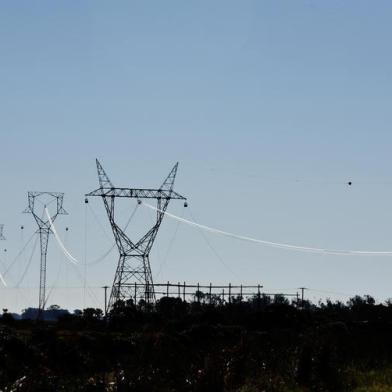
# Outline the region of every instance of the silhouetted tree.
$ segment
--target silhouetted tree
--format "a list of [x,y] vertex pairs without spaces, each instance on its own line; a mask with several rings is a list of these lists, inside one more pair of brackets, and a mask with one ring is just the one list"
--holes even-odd
[[83,309],[83,313],[82,315],[83,319],[88,320],[98,320],[102,319],[103,315],[103,313],[102,309],[96,308],[85,308],[87,309]]
[[358,295],[356,295],[348,300],[347,305],[351,308],[359,308],[365,306],[363,305],[368,305],[372,306],[375,305],[375,299],[369,295],[365,295],[362,297]]
[[200,302],[206,297],[204,293],[202,291],[198,290],[197,290],[194,295],[194,299],[196,302]]
[[184,303],[180,298],[166,297],[162,297],[161,299],[157,301],[156,308],[157,312],[162,314],[166,316],[174,317],[178,317],[184,315],[187,309],[187,305],[185,301]]
[[280,294],[275,294],[273,299],[273,303],[277,305],[289,305],[289,301],[284,295]]

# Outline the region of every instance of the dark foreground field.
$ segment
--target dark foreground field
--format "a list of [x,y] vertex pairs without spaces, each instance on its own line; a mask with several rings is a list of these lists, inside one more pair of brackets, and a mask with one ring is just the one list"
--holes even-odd
[[107,321],[102,320],[100,310],[86,309],[82,314],[62,316],[58,322],[35,322],[27,320],[15,320],[9,315],[3,315],[0,326],[0,391],[139,391],[153,392],[186,391],[214,392],[227,391],[249,392],[264,391],[392,391],[392,308],[391,304],[375,305],[372,297],[354,297],[346,304],[330,302],[316,306],[305,303],[303,307],[288,303],[282,298],[260,297],[247,302],[235,301],[231,304],[204,305],[200,303],[184,303],[179,299],[163,298],[153,312],[130,305],[117,307]]

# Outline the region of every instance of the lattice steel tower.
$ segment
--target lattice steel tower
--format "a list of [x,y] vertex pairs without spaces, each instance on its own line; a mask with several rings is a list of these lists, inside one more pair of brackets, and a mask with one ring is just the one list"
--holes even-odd
[[[97,159],[96,161],[100,188],[90,193],[86,194],[86,198],[90,196],[98,196],[102,197],[105,207],[112,229],[119,253],[119,260],[110,296],[108,308],[112,308],[116,301],[132,299],[136,304],[138,300],[143,299],[148,303],[155,301],[155,297],[149,255],[165,212],[171,199],[178,199],[186,201],[187,199],[173,190],[178,164],[177,162],[167,177],[158,189],[120,188],[115,188]],[[142,199],[155,199],[157,203],[157,211],[155,224],[139,241],[133,242],[119,226],[116,222],[115,211],[115,200],[117,197],[128,198],[137,198],[139,205]]]
[[[40,237],[40,248],[41,252],[40,265],[40,276],[39,297],[38,318],[41,318],[46,302],[46,263],[49,235],[51,234],[50,222],[46,214],[46,210],[52,203],[56,203],[56,209],[55,213],[51,214],[52,223],[60,214],[67,214],[63,207],[63,201],[64,193],[50,192],[28,192],[28,206],[24,212],[32,214],[39,228],[37,231]],[[37,205],[37,201],[40,205],[40,209]]]
[[0,240],[6,240],[6,239],[3,233],[4,229],[4,224],[0,224]]

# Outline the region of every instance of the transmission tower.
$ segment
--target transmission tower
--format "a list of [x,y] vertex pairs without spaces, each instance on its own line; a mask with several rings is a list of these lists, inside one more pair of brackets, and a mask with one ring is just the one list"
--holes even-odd
[[41,318],[46,302],[46,264],[47,254],[49,235],[51,234],[50,221],[46,214],[47,208],[54,202],[56,206],[56,211],[50,215],[52,223],[60,214],[67,214],[63,207],[63,201],[64,193],[50,192],[28,192],[28,206],[24,212],[32,214],[38,226],[37,232],[40,237],[40,248],[41,252],[40,265],[40,276],[39,297],[38,318]]
[[[177,162],[167,177],[158,189],[120,188],[115,188],[97,159],[96,162],[100,188],[85,195],[88,203],[87,197],[92,196],[101,196],[111,225],[115,240],[119,253],[119,259],[109,300],[108,309],[112,308],[117,301],[124,300],[133,299],[134,303],[141,299],[145,300],[148,303],[155,301],[155,296],[149,256],[152,247],[166,210],[171,199],[178,199],[186,201],[186,198],[174,191],[173,188],[178,166]],[[155,223],[151,229],[142,237],[137,242],[133,242],[119,226],[116,222],[115,211],[115,202],[116,198],[137,198],[139,205],[142,199],[155,199],[157,204],[157,211]]]
[[3,233],[4,228],[4,224],[0,224],[0,240],[6,240],[6,239]]

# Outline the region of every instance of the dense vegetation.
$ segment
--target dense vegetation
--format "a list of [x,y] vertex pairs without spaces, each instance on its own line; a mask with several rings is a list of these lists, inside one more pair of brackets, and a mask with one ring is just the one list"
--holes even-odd
[[245,302],[235,298],[230,305],[217,301],[213,304],[187,303],[177,298],[162,298],[153,309],[147,309],[146,305],[118,304],[106,321],[100,309],[87,309],[71,314],[55,307],[50,308],[52,312],[60,312],[58,321],[15,320],[10,314],[4,313],[0,323],[0,391],[124,391],[147,392],[192,391],[199,392],[313,391],[392,391],[392,303],[376,304],[370,296],[352,298],[347,304],[329,301],[316,306],[307,302],[290,304],[280,295],[273,298],[262,296]]

